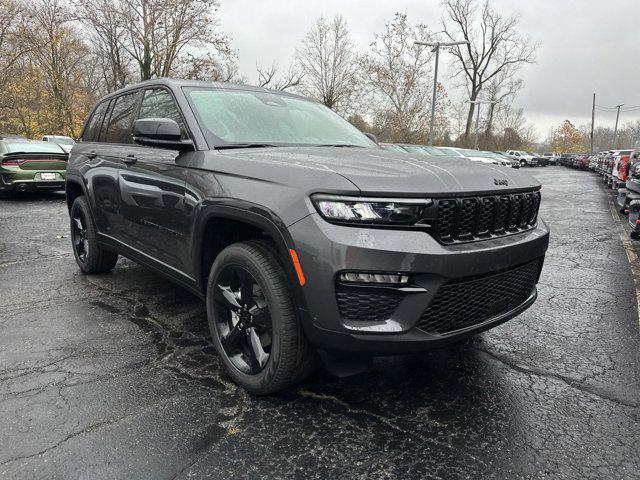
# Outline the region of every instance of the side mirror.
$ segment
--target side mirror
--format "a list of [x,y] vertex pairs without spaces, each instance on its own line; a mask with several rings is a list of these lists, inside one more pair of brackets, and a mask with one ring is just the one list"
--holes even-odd
[[183,151],[184,150],[191,150],[194,148],[192,140],[182,140],[180,128],[176,121],[166,118],[147,118],[134,120],[133,131],[133,139],[135,143],[142,145],[160,148],[170,149]]
[[371,140],[377,144],[379,143],[377,137],[372,133],[365,133],[366,136]]

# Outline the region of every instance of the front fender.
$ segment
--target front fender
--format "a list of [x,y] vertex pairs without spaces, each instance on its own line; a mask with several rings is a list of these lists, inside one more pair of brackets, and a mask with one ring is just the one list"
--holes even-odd
[[213,219],[220,218],[238,221],[261,229],[267,233],[274,243],[280,260],[289,281],[296,309],[306,315],[307,308],[303,293],[289,251],[291,249],[295,250],[295,245],[285,223],[272,211],[260,205],[247,201],[235,199],[222,198],[220,199],[204,201],[199,210],[194,231],[192,248],[193,254],[193,267],[200,291],[205,294],[206,286],[203,280],[207,272],[203,271],[201,261],[204,246],[203,239],[208,222]]

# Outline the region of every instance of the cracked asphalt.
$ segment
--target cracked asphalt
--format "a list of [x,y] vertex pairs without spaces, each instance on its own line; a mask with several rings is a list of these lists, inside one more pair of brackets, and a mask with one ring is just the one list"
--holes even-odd
[[63,194],[53,194],[0,200],[0,479],[211,479],[468,478],[640,478],[640,339],[634,279],[620,234],[624,227],[613,217],[608,193],[596,175],[552,166],[531,171],[543,182],[542,216],[553,230],[537,301],[526,313],[461,345],[425,354],[375,360],[372,371],[341,380],[320,372],[300,386],[273,397],[256,398],[235,387],[222,372],[210,342],[202,301],[141,267],[122,258],[111,275],[81,276],[74,262],[68,236],[68,220]]

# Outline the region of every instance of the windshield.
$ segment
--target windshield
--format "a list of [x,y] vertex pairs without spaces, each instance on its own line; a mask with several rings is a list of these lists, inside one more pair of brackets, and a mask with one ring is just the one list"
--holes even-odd
[[4,143],[8,153],[22,152],[29,153],[65,153],[57,144],[53,143],[38,141],[13,141]]
[[402,146],[391,144],[381,144],[382,148],[386,150],[401,152],[406,153],[406,150],[401,147]]
[[68,137],[52,137],[52,141],[60,145],[69,145],[71,146],[75,144],[74,140]]
[[201,125],[209,134],[210,139],[216,145],[233,144],[313,145],[341,145],[373,148],[377,148],[376,144],[345,120],[323,105],[311,101],[270,92],[264,92],[199,88],[185,89],[197,115]]
[[467,149],[460,149],[460,150],[465,156],[483,158],[495,159],[496,157],[495,155],[489,152]]
[[445,154],[441,152],[441,151],[434,147],[427,146],[421,145],[403,145],[403,148],[407,151],[411,153],[416,153],[424,155],[433,156],[444,156]]
[[431,155],[434,156],[445,156],[445,155],[442,151],[435,147],[429,146],[423,146],[422,148]]
[[463,157],[464,155],[457,150],[456,150],[452,148],[441,147],[443,148],[433,147],[444,153],[444,155],[448,156],[452,156]]

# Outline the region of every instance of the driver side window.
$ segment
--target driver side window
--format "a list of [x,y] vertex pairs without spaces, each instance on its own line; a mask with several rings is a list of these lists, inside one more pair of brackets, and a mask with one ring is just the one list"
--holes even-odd
[[166,118],[174,120],[179,125],[181,133],[181,139],[187,139],[188,135],[182,117],[174,100],[170,93],[163,89],[162,88],[150,89],[145,91],[138,116],[138,119],[151,118]]

